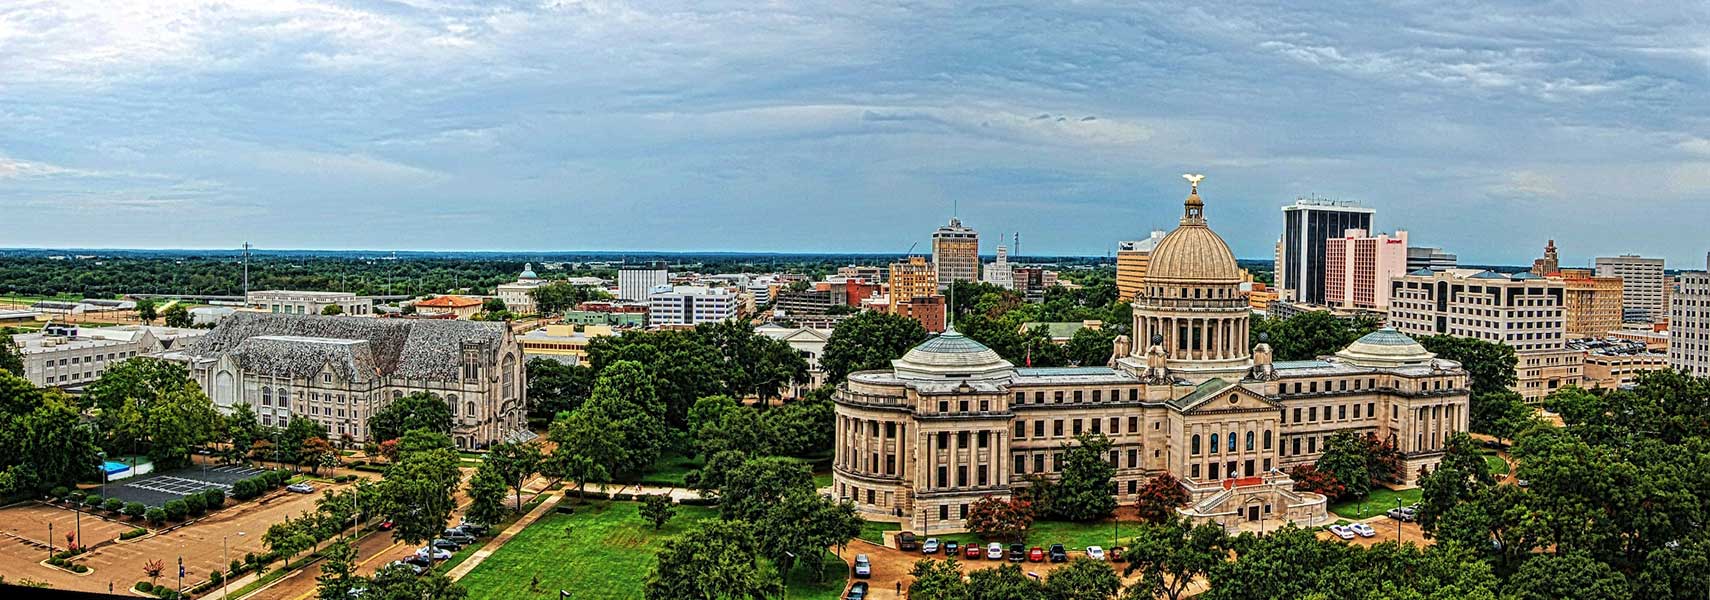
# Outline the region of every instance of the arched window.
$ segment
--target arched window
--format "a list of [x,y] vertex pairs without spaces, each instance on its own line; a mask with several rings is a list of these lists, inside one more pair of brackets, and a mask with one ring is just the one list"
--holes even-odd
[[283,408],[289,409],[290,401],[290,392],[288,388],[280,387],[282,388],[278,388],[278,397],[276,406]]
[[1268,451],[1272,449],[1272,432],[1269,430],[1265,430],[1263,434],[1263,449]]
[[1214,433],[1210,434],[1209,441],[1210,453],[1215,454],[1219,452],[1219,438],[1218,434]]
[[264,386],[261,390],[261,404],[263,407],[272,405],[272,389]]
[[217,404],[224,406],[229,406],[234,402],[236,393],[235,378],[229,371],[221,371],[216,375],[215,382],[215,399]]
[[1237,437],[1235,432],[1229,432],[1227,438],[1227,450],[1232,453],[1237,451]]
[[507,354],[502,361],[502,398],[507,400],[513,398],[514,383],[516,367],[516,360],[513,354]]
[[404,396],[404,392],[400,390],[393,390],[392,395],[393,400],[396,400],[400,399]]
[[466,417],[477,417],[477,412],[476,403],[472,401],[466,402],[465,413],[464,413]]
[[1195,433],[1191,438],[1191,455],[1199,455],[1201,452],[1201,436]]
[[1255,437],[1254,432],[1250,431],[1245,433],[1245,451],[1253,451],[1255,448]]
[[458,414],[458,398],[455,394],[451,394],[446,397],[446,402],[449,412],[452,417],[456,417]]

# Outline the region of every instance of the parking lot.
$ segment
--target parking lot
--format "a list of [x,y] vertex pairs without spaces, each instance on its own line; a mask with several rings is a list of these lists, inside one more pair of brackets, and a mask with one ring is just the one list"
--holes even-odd
[[236,482],[262,473],[263,469],[233,465],[195,466],[146,476],[133,480],[125,480],[107,483],[105,487],[107,497],[118,498],[125,502],[140,502],[148,506],[161,506],[166,502],[208,489],[221,489],[229,494],[231,486]]

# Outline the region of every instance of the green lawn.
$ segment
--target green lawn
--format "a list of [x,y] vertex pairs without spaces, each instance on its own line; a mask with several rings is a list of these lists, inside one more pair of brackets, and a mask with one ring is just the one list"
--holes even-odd
[[1499,478],[1508,474],[1509,468],[1507,464],[1500,456],[1493,454],[1486,454],[1485,459],[1487,466],[1487,470],[1490,474]]
[[829,488],[833,483],[833,477],[830,472],[815,474],[813,478],[816,489],[820,489]]
[[[485,534],[479,537],[476,543],[471,544],[455,552],[452,558],[441,563],[435,567],[436,572],[444,574],[454,568],[472,556],[477,551],[484,547],[494,539],[498,534],[511,526],[515,521],[528,513],[546,499],[547,495],[537,495],[522,504],[521,511],[507,511],[506,516],[498,523],[490,525]],[[512,504],[508,501],[506,505],[508,509]]]
[[[639,514],[639,504],[630,502],[595,503],[577,506],[575,515],[554,511],[529,526],[460,580],[472,599],[501,598],[508,600],[556,600],[559,589],[572,590],[576,598],[642,599],[645,580],[664,541],[694,530],[698,521],[718,518],[715,510],[704,507],[678,506],[676,516],[657,533]],[[537,591],[530,591],[531,579],[538,576],[541,583]]]
[[883,532],[890,531],[897,531],[901,529],[900,524],[883,522],[865,521],[862,528],[859,538],[877,544],[884,545]]
[[[835,554],[827,552],[822,554],[821,573],[817,575],[808,567],[800,566],[793,569],[787,579],[787,597],[795,599],[816,600],[838,600],[842,595],[850,575],[849,565]],[[851,557],[854,555],[846,551]]]
[[693,470],[697,470],[702,467],[702,462],[695,458],[673,453],[666,453],[655,461],[650,472],[640,477],[640,482],[655,485],[665,485],[680,486],[684,485],[684,476]]
[[1388,510],[1397,506],[1397,498],[1400,498],[1400,505],[1409,505],[1420,501],[1422,491],[1418,488],[1397,491],[1382,487],[1377,487],[1363,500],[1350,500],[1332,504],[1329,510],[1339,516],[1353,520],[1384,514]]

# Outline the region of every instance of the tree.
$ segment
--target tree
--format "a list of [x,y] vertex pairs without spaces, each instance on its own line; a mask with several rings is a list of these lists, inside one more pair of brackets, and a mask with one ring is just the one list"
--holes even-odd
[[716,348],[723,359],[728,393],[737,398],[753,397],[763,400],[779,397],[783,386],[808,381],[808,365],[805,359],[786,342],[756,333],[750,324],[733,319],[697,325],[695,333]]
[[507,305],[503,299],[496,297],[490,297],[483,300],[482,309],[483,312],[492,313],[509,312]]
[[610,437],[618,451],[607,464],[613,475],[639,472],[655,463],[667,442],[667,434],[664,405],[658,400],[651,378],[640,364],[628,361],[619,361],[603,369],[588,402],[578,409],[576,413],[586,413],[604,421],[610,426],[604,433]]
[[913,600],[971,600],[970,584],[964,580],[959,561],[954,558],[941,561],[929,559],[921,559],[915,563],[910,573],[913,578],[908,587],[907,597]]
[[528,395],[530,403],[529,413],[531,417],[552,418],[561,412],[571,411],[581,406],[591,393],[597,375],[591,367],[585,364],[567,365],[558,361],[544,358],[532,358],[527,363]]
[[571,413],[564,413],[549,426],[548,439],[555,445],[552,454],[542,460],[541,470],[554,478],[572,480],[580,497],[589,482],[608,480],[612,474],[609,468],[624,451],[619,441],[606,433],[615,425],[603,412],[579,409]]
[[968,587],[970,594],[970,600],[1038,600],[1046,597],[1042,582],[1024,574],[1019,565],[1009,564],[997,567],[977,570],[968,573]]
[[1627,579],[1605,563],[1597,561],[1583,553],[1571,553],[1563,555],[1541,554],[1528,559],[1508,582],[1511,595],[1515,600],[1553,600],[1563,598],[1574,598],[1580,600],[1625,600],[1633,597]]
[[139,357],[130,359],[109,368],[86,390],[83,400],[101,411],[97,421],[107,439],[103,445],[108,451],[146,453],[154,460],[165,465],[180,464],[186,461],[191,447],[223,437],[223,424],[211,401],[191,378],[184,364],[163,360]]
[[165,567],[163,562],[159,559],[155,559],[144,562],[142,569],[147,577],[149,577],[151,585],[157,582]]
[[470,481],[468,491],[471,502],[467,515],[472,521],[487,524],[497,523],[503,518],[505,511],[503,501],[507,491],[507,485],[503,477],[490,461],[480,466]]
[[1309,311],[1285,319],[1269,318],[1256,318],[1252,320],[1249,343],[1253,345],[1259,344],[1262,334],[1272,349],[1275,360],[1308,360],[1337,352],[1366,334],[1376,330],[1380,324],[1374,320],[1365,318],[1346,319],[1336,316],[1327,311]]
[[24,369],[20,352],[10,336],[10,328],[2,328],[0,332],[0,371],[23,377]]
[[662,529],[665,523],[669,521],[675,513],[675,508],[669,495],[663,494],[648,494],[641,497],[643,502],[640,511],[643,518],[652,523],[656,530]]
[[346,542],[331,544],[323,551],[322,572],[317,578],[317,597],[321,600],[349,600],[360,579],[354,574],[356,553],[356,549]]
[[1083,434],[1075,438],[1078,445],[1064,444],[1064,466],[1051,503],[1052,514],[1063,519],[1082,522],[1094,521],[1108,517],[1116,508],[1116,501],[1110,492],[1115,469],[1108,457],[1111,446],[1110,439],[1101,434]]
[[767,410],[761,416],[765,437],[772,453],[785,456],[808,457],[828,451],[833,447],[836,415],[834,405],[827,395],[817,390],[806,394],[804,398],[786,403],[782,406]]
[[721,517],[731,520],[743,520],[753,524],[763,522],[767,510],[793,492],[802,491],[812,493],[814,489],[811,472],[805,463],[782,457],[763,457],[749,459],[727,475],[724,486],[719,492]]
[[1511,390],[1499,390],[1486,393],[1474,393],[1469,400],[1469,426],[1471,430],[1489,434],[1501,440],[1512,439],[1520,432],[1534,424],[1536,420],[1532,409],[1525,405],[1522,395]]
[[257,441],[264,439],[262,428],[254,411],[248,404],[240,403],[234,406],[231,414],[226,416],[226,438],[230,445],[229,450],[223,457],[227,462],[238,462],[247,457]]
[[751,454],[768,454],[768,437],[758,410],[744,406],[729,397],[720,395],[699,399],[691,410],[691,427],[696,454],[705,458],[726,450],[736,450]]
[[455,504],[453,494],[460,478],[458,457],[448,436],[421,429],[408,431],[400,440],[398,461],[388,467],[380,484],[381,512],[394,522],[393,538],[413,544],[433,539],[441,532]]
[[324,307],[320,312],[321,315],[330,316],[342,315],[344,311],[341,305],[333,304]]
[[1141,597],[1148,598],[1162,595],[1172,600],[1179,600],[1195,578],[1205,577],[1212,568],[1224,562],[1228,553],[1228,542],[1222,528],[1209,522],[1196,526],[1188,519],[1173,519],[1166,523],[1142,525],[1133,540],[1127,554],[1129,562],[1124,575],[1140,571],[1144,574],[1135,585],[1145,592]]
[[174,304],[163,311],[161,315],[167,327],[182,328],[192,327],[194,319],[190,312],[183,302],[174,303]]
[[312,473],[317,474],[321,466],[329,466],[329,460],[333,465],[337,465],[337,450],[326,439],[317,436],[308,438],[303,444],[300,458],[301,464],[310,466]]
[[464,600],[467,596],[467,590],[454,582],[442,573],[431,572],[417,577],[409,565],[389,565],[379,569],[368,583],[367,590],[362,597],[380,600]]
[[1476,441],[1463,431],[1453,435],[1446,441],[1444,455],[1436,470],[1421,478],[1418,483],[1421,489],[1421,508],[1418,517],[1421,528],[1428,535],[1434,533],[1437,520],[1462,502],[1470,501],[1480,489],[1495,484],[1494,479],[1487,469],[1483,455],[1478,452]]
[[1065,566],[1051,571],[1044,585],[1046,596],[1052,600],[1106,600],[1114,597],[1122,585],[1114,570],[1107,563],[1083,557],[1077,557]]
[[1175,509],[1191,502],[1191,496],[1180,481],[1166,471],[1151,478],[1138,488],[1136,506],[1140,518],[1148,523],[1161,524],[1176,518]]
[[0,495],[14,495],[37,492],[91,477],[99,461],[93,433],[84,425],[72,400],[59,390],[37,388],[21,377],[0,371]]
[[607,300],[611,298],[610,294],[591,286],[572,285],[566,282],[558,282],[531,288],[528,293],[540,314],[559,314],[584,302],[598,300]]
[[1299,491],[1305,491],[1320,494],[1330,498],[1338,498],[1346,495],[1346,486],[1331,473],[1320,471],[1312,464],[1302,464],[1294,466],[1289,472],[1290,477],[1294,482],[1294,490]]
[[606,369],[620,362],[629,361],[642,366],[650,377],[656,397],[663,403],[667,426],[681,429],[686,423],[686,413],[698,398],[729,392],[732,366],[726,361],[719,348],[698,331],[665,330],[645,332],[629,331],[619,336],[599,337],[590,342],[588,348],[588,362],[597,374],[603,375]]
[[1111,358],[1114,343],[1117,333],[1112,329],[1084,327],[1075,331],[1065,349],[1069,361],[1081,366],[1104,366]]
[[421,429],[437,433],[449,434],[452,428],[451,409],[445,401],[425,392],[415,392],[393,400],[381,409],[372,413],[368,420],[368,428],[372,437],[382,440],[398,439],[410,430]]
[[1025,531],[1032,523],[1035,517],[1034,510],[1030,502],[1020,499],[1000,499],[989,494],[970,504],[965,521],[968,530],[988,539],[1003,539],[1021,541]]
[[310,548],[316,542],[306,530],[308,524],[305,519],[288,517],[283,520],[272,524],[263,535],[263,541],[270,551],[288,559],[294,557],[299,553]]
[[157,304],[155,300],[147,298],[136,301],[136,310],[138,318],[144,322],[151,324],[158,317],[157,310]]
[[734,600],[748,599],[759,600],[782,594],[784,584],[776,571],[758,559],[760,548],[752,525],[742,520],[712,520],[703,522],[702,527],[679,538],[666,541],[646,582],[645,597],[651,600],[677,600],[687,598],[718,598]]
[[1351,430],[1342,430],[1331,435],[1326,441],[1324,451],[1314,464],[1316,471],[1328,475],[1343,484],[1341,496],[1332,497],[1332,501],[1347,498],[1363,498],[1369,494],[1372,487],[1374,478],[1369,469],[1369,462],[1358,434]]
[[508,487],[515,491],[516,510],[520,512],[522,506],[520,494],[526,480],[538,470],[543,459],[539,447],[531,443],[523,442],[507,442],[493,445],[489,450],[484,466],[490,465]]
[[848,374],[856,371],[888,368],[891,360],[901,358],[907,351],[925,340],[928,334],[918,321],[898,315],[873,311],[866,311],[839,322],[828,341],[820,362],[826,374],[826,381],[833,384],[842,382]]

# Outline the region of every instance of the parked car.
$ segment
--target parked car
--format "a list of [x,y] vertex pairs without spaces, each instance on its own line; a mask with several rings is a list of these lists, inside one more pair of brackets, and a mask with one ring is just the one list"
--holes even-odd
[[1348,528],[1361,537],[1375,537],[1376,532],[1369,524],[1356,522],[1349,525]]
[[1049,558],[1050,562],[1066,562],[1068,559],[1065,547],[1059,543],[1057,544],[1053,544],[1049,549]]
[[417,556],[425,557],[434,560],[449,560],[452,556],[452,552],[442,548],[431,546],[418,549]]
[[474,537],[463,533],[454,533],[449,535],[444,536],[443,538],[456,543],[465,546],[475,543],[478,540]]
[[388,566],[404,565],[411,570],[414,574],[419,575],[423,574],[427,569],[425,566],[404,560],[400,560],[388,564]]
[[388,520],[383,522],[379,525],[379,529],[385,531],[393,529],[395,526],[395,522]]
[[1530,484],[1529,485],[1529,480],[1523,479],[1517,479],[1515,483],[1518,486],[1522,488],[1528,488]]
[[856,582],[849,589],[845,596],[845,600],[865,600],[870,585],[866,582]]
[[1004,559],[1004,549],[1001,543],[996,542],[992,542],[988,544],[986,551],[986,558],[993,560],[1000,560]]
[[940,541],[936,538],[928,538],[922,543],[921,550],[923,554],[934,554],[940,552]]
[[1342,539],[1347,540],[1354,539],[1355,533],[1346,526],[1340,525],[1332,525],[1327,529],[1333,534]]
[[977,544],[973,544],[971,543],[965,547],[963,556],[967,559],[972,560],[979,560],[982,556],[982,548]]
[[436,548],[440,548],[455,552],[456,551],[461,549],[462,545],[456,542],[442,538],[437,538],[431,542],[431,545]]
[[457,528],[463,530],[467,533],[478,536],[486,532],[488,528],[485,524],[464,520],[459,523]]
[[854,575],[858,578],[869,578],[872,573],[872,566],[869,557],[865,554],[857,554],[854,565]]
[[286,490],[297,493],[312,493],[315,491],[315,487],[311,484],[306,482],[298,482],[300,483],[291,484],[286,487]]
[[1086,556],[1090,559],[1100,561],[1106,560],[1106,554],[1103,548],[1095,545],[1087,547],[1085,551]]
[[1109,549],[1108,553],[1110,561],[1114,563],[1117,562],[1126,562],[1125,554],[1126,548],[1121,546]]
[[946,556],[953,558],[957,556],[960,550],[958,542],[951,540],[947,540],[943,542],[943,551]]
[[1022,544],[1013,544],[1009,546],[1008,559],[1012,562],[1022,562],[1026,560],[1027,554],[1027,548]]
[[420,566],[431,566],[431,560],[418,554],[407,557],[401,561],[407,563]]
[[1417,514],[1414,508],[1408,507],[1402,507],[1398,508],[1390,509],[1385,513],[1387,517],[1405,522],[1412,522],[1417,518]]
[[1046,559],[1044,549],[1040,547],[1031,547],[1028,552],[1028,560],[1031,562],[1042,562]]
[[910,551],[918,550],[918,541],[914,533],[908,531],[904,531],[897,534],[896,538],[899,550]]

